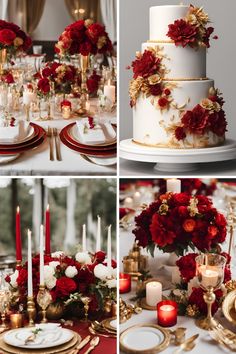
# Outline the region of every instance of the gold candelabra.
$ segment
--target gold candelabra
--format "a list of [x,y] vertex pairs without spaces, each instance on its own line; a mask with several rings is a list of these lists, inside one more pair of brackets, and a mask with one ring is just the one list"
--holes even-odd
[[33,327],[35,322],[34,323],[36,316],[36,309],[34,300],[33,296],[28,296],[27,299],[27,311],[29,322],[28,326],[31,327]]

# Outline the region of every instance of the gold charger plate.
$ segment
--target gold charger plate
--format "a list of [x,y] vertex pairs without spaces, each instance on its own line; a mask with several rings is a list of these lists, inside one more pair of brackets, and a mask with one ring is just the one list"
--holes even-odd
[[23,349],[11,346],[5,343],[3,339],[4,333],[0,335],[0,348],[4,354],[52,354],[57,353],[62,354],[66,354],[68,350],[79,344],[81,341],[81,336],[77,333],[73,331],[70,330],[74,335],[72,339],[68,342],[62,345],[45,349],[47,348],[41,349]]
[[[136,325],[129,328],[123,331],[120,336],[120,347],[121,351],[123,351],[128,354],[153,354],[158,353],[166,349],[168,346],[170,342],[170,334],[168,331],[157,325],[153,324],[143,323],[145,324]],[[124,340],[126,335],[128,334],[132,331],[138,331],[140,328],[140,332],[141,334],[144,329],[145,328],[149,328],[152,330],[161,332],[161,334],[163,338],[161,342],[157,345],[150,347],[147,349],[139,348],[141,349],[135,349],[130,346],[126,345]]]
[[157,309],[157,307],[155,306],[151,306],[146,303],[146,298],[141,298],[143,299],[140,299],[138,303],[139,303],[139,306],[143,309],[145,309],[151,311],[156,311]]
[[117,318],[115,317],[110,317],[112,318],[104,319],[105,320],[101,321],[101,325],[105,328],[114,333],[118,332],[117,331],[117,328],[113,327],[110,323],[115,320],[117,320]]
[[227,320],[233,324],[236,325],[236,312],[235,308],[236,300],[236,290],[233,290],[227,294],[223,302],[222,307],[222,311]]

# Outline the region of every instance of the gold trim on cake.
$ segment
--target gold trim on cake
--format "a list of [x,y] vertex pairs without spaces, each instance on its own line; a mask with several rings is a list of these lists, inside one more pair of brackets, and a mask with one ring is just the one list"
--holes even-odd
[[203,78],[163,78],[163,81],[202,81],[209,80],[209,78],[207,77]]
[[158,43],[162,44],[163,42],[163,44],[168,43],[174,43],[174,41],[172,40],[147,40],[146,43]]
[[179,149],[181,150],[186,149],[193,149],[193,148],[197,149],[215,147],[220,146],[222,145],[224,141],[221,141],[216,144],[201,144],[201,146],[197,146],[197,144],[195,143],[191,145],[193,146],[182,146],[179,144],[171,142],[169,142],[166,144],[151,144],[143,143],[139,142],[134,139],[132,139],[132,142],[138,145],[148,147],[160,148]]

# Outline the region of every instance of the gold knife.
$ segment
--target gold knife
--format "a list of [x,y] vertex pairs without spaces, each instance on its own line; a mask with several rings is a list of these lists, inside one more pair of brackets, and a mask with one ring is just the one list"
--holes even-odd
[[85,353],[85,354],[89,354],[99,343],[100,339],[97,335],[97,337],[95,337],[92,339],[90,343],[90,347],[88,349]]
[[80,344],[76,346],[75,351],[76,349],[76,353],[78,353],[79,349],[80,350],[85,346],[86,346],[89,341],[90,341],[91,337],[89,334],[88,336],[83,339]]

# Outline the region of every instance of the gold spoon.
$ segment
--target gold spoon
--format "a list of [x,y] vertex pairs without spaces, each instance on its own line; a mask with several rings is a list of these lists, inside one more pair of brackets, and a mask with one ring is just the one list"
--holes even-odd
[[196,346],[196,342],[195,341],[199,336],[199,334],[195,334],[197,335],[194,335],[183,342],[178,349],[174,351],[174,354],[180,353],[182,351],[190,351]]

